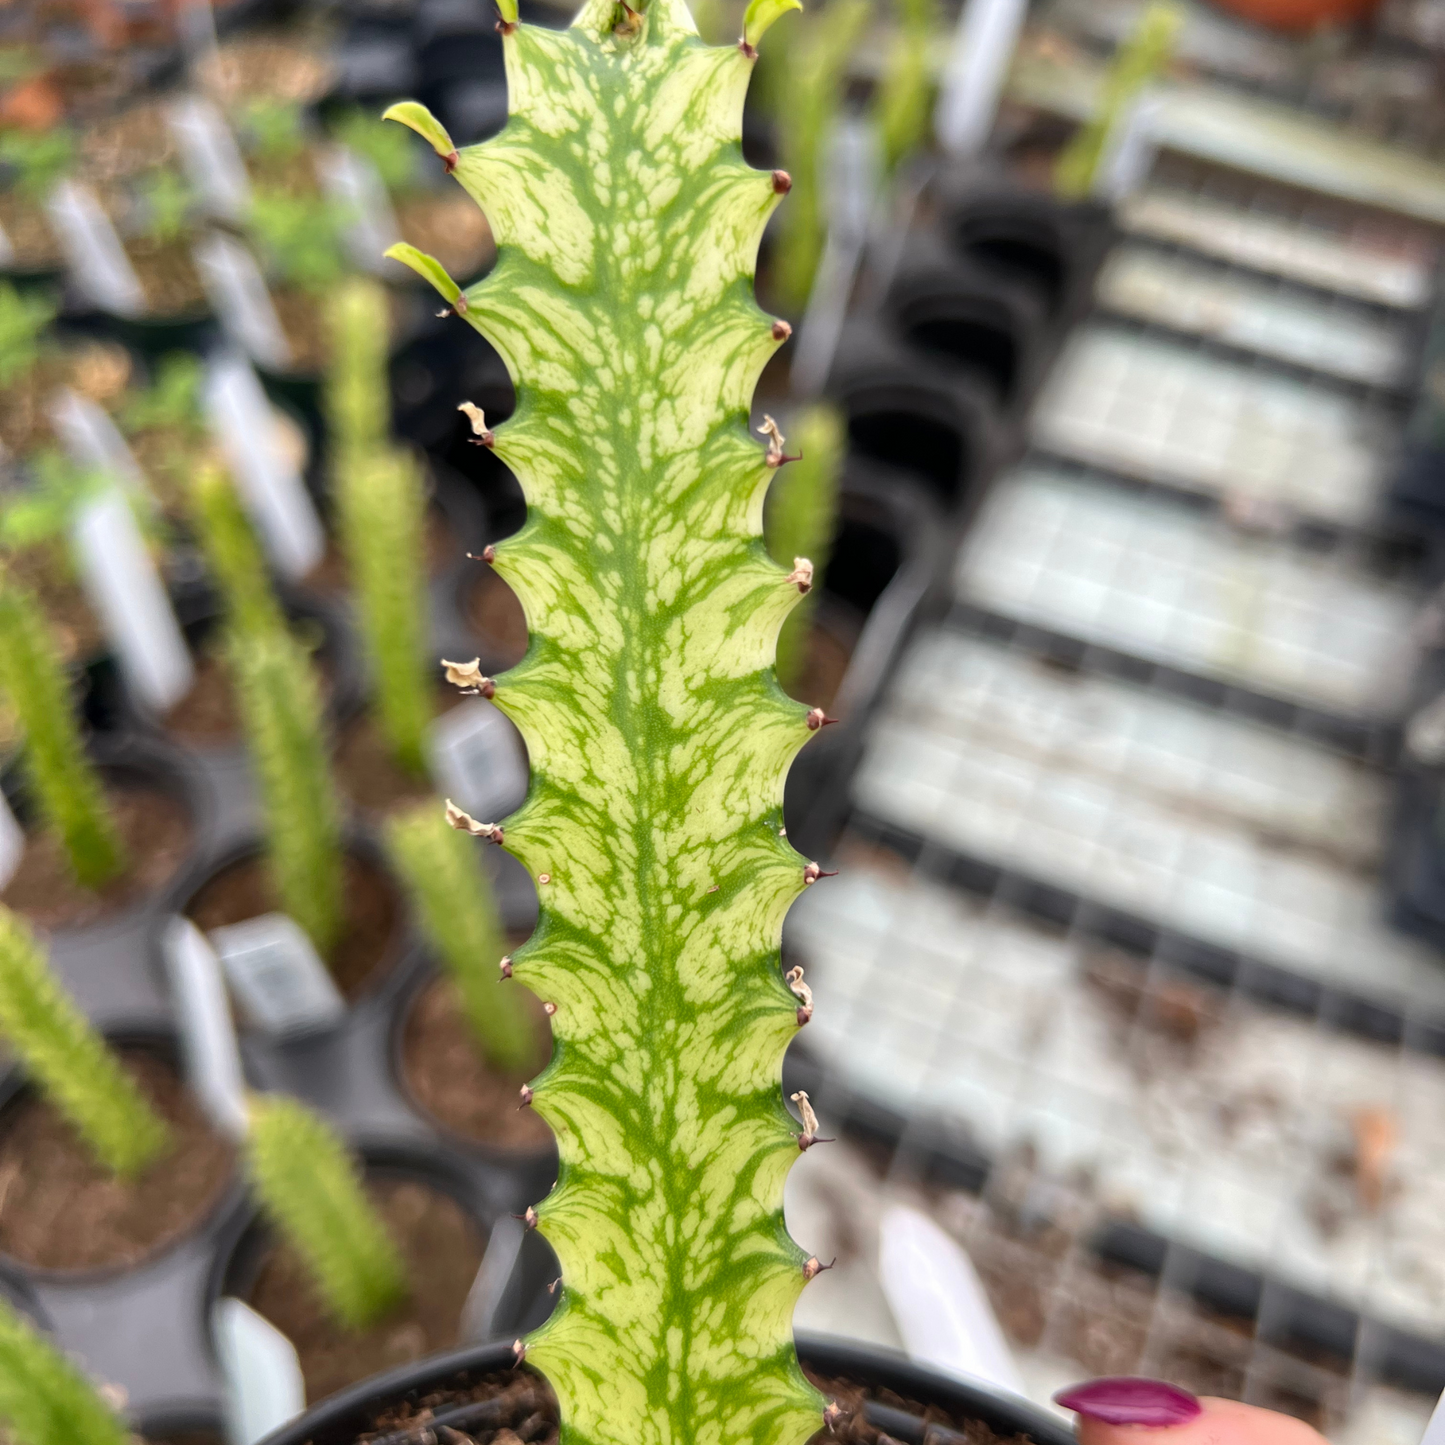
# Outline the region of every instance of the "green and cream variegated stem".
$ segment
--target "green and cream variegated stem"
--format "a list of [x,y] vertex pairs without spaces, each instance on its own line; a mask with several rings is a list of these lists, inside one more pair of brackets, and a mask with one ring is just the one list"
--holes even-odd
[[550,1006],[556,1042],[553,1061],[525,1094],[558,1135],[560,1180],[535,1213],[563,1265],[561,1305],[524,1349],[558,1392],[565,1441],[598,1445],[798,1445],[820,1427],[823,1401],[800,1374],[790,1332],[795,1302],[815,1267],[787,1236],[782,1211],[783,1178],[813,1132],[799,1133],[780,1096],[781,1056],[806,1015],[780,973],[779,942],[784,913],[818,871],[787,844],[781,809],[785,772],[819,719],[781,693],[772,670],[779,627],[809,584],[811,568],[776,565],[760,540],[764,493],[782,457],[748,433],[749,405],[759,372],[789,331],[756,307],[752,279],[760,236],[789,179],[747,167],[739,147],[742,103],[762,29],[797,0],[754,0],[740,45],[707,47],[681,0],[653,0],[642,10],[590,0],[567,32],[519,25],[502,9],[511,119],[496,138],[459,152],[429,113],[409,103],[389,112],[424,135],[487,215],[499,246],[494,271],[462,294],[432,259],[396,247],[502,355],[517,387],[517,411],[504,425],[473,429],[518,476],[530,507],[526,526],[488,555],[525,607],[532,644],[517,668],[477,684],[521,728],[531,756],[531,792],[501,830],[457,819],[501,843],[529,869],[542,904],[536,933],[511,959],[511,971]]

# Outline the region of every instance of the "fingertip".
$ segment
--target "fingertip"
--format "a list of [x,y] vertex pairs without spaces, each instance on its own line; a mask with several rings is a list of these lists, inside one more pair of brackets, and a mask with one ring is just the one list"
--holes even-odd
[[1055,1395],[1055,1401],[1079,1413],[1077,1432],[1080,1445],[1326,1445],[1324,1437],[1303,1421],[1267,1409],[1217,1397],[1197,1397],[1179,1387],[1136,1377],[1116,1377],[1072,1387]]
[[1196,1419],[1202,1411],[1199,1399],[1190,1392],[1167,1382],[1134,1376],[1116,1376],[1087,1381],[1058,1392],[1054,1397],[1055,1402],[1078,1413],[1083,1420],[1108,1426],[1129,1426],[1156,1429],[1178,1426]]

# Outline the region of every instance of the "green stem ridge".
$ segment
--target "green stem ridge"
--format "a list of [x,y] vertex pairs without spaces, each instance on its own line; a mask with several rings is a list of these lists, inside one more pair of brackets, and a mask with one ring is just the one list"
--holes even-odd
[[782,1055],[800,1020],[778,963],[782,917],[805,885],[805,863],[783,837],[782,783],[808,732],[807,710],[782,694],[771,669],[779,627],[800,596],[799,583],[768,557],[759,533],[771,469],[747,422],[757,375],[787,333],[756,307],[751,286],[758,241],[787,179],[750,169],[740,155],[741,109],[753,60],[742,46],[707,47],[680,0],[654,0],[641,11],[589,0],[569,31],[503,26],[511,116],[500,135],[460,153],[453,173],[489,216],[499,260],[456,309],[502,354],[518,390],[517,412],[494,431],[494,451],[518,475],[530,509],[525,527],[495,547],[493,564],[524,605],[532,642],[523,662],[496,680],[495,702],[523,731],[533,771],[528,800],[506,823],[504,844],[536,880],[542,909],[534,936],[513,956],[513,974],[553,1007],[554,1057],[527,1096],[557,1134],[560,1180],[536,1213],[564,1268],[561,1305],[525,1350],[558,1392],[566,1445],[795,1445],[819,1428],[822,1401],[800,1374],[790,1332],[806,1259],[785,1233],[781,1187],[801,1141],[779,1093]]
[[39,1333],[8,1304],[0,1300],[0,1422],[5,1428],[5,1438],[17,1445],[129,1445],[135,1438],[66,1356]]
[[404,1298],[407,1291],[405,1264],[366,1192],[360,1168],[333,1129],[294,1098],[270,1094],[251,1099],[247,1152],[249,1177],[263,1210],[303,1259],[331,1313],[348,1329],[361,1329],[377,1321]]
[[59,1112],[69,1120],[102,1163],[121,1178],[137,1177],[171,1145],[170,1131],[95,1030],[52,975],[40,947],[27,925],[12,911],[0,907],[0,1033],[22,1058],[27,1072]]
[[340,935],[342,922],[344,865],[341,817],[330,770],[321,699],[310,661],[299,643],[286,632],[231,638],[230,657],[253,763],[257,772],[266,823],[266,843],[271,876],[286,912],[301,926],[324,957]]
[[215,464],[206,464],[198,471],[192,486],[192,510],[198,537],[210,571],[226,605],[228,627],[241,636],[271,635],[285,630],[286,623],[271,583],[267,565],[251,524],[229,477]]
[[390,855],[415,907],[424,932],[461,995],[466,1016],[489,1061],[502,1072],[519,1073],[536,1063],[537,1043],[532,1020],[515,986],[499,988],[499,967],[505,951],[504,933],[488,878],[478,864],[475,842],[453,827],[430,800],[391,820],[386,831]]
[[25,764],[44,822],[59,838],[78,883],[96,889],[119,875],[125,863],[122,845],[107,808],[102,780],[87,755],[71,705],[69,685],[39,606],[27,591],[0,576],[0,683],[20,717],[26,736]]

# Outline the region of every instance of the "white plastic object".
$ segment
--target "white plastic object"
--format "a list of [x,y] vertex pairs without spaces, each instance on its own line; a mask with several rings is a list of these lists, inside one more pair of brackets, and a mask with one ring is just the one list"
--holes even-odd
[[1014,1394],[1024,1394],[1023,1381],[978,1276],[967,1254],[947,1233],[920,1211],[901,1205],[887,1207],[880,1221],[879,1269],[881,1285],[909,1355],[920,1362],[948,1372],[978,1380]]
[[55,434],[70,457],[78,463],[104,472],[122,483],[137,497],[150,498],[152,494],[146,478],[124,438],[109,415],[97,403],[67,387],[62,387],[48,400],[47,411]]
[[319,563],[325,551],[325,533],[299,470],[281,443],[274,415],[255,371],[243,357],[231,353],[218,356],[209,365],[204,390],[204,401],[211,432],[221,447],[246,509],[259,531],[266,553],[279,572],[290,580],[300,580]]
[[345,145],[335,144],[327,148],[325,162],[319,169],[325,190],[331,199],[348,210],[352,218],[345,229],[344,242],[350,261],[360,270],[376,273],[383,267],[385,250],[403,238],[383,181],[374,164]]
[[1442,1392],[1428,1421],[1420,1445],[1445,1445],[1445,1392]]
[[944,68],[935,116],[935,132],[941,148],[950,156],[960,160],[981,154],[988,142],[1029,0],[967,0],[958,23],[953,44]]
[[513,723],[488,701],[472,698],[445,713],[432,724],[426,744],[432,773],[444,794],[474,816],[490,821],[513,812],[526,797],[529,775],[525,746]]
[[0,890],[7,886],[19,865],[25,849],[25,833],[4,795],[0,791]]
[[51,192],[44,205],[74,281],[96,304],[118,315],[129,317],[141,316],[146,308],[144,291],[117,232],[93,191],[71,180],[61,181]]
[[125,682],[142,704],[162,714],[187,694],[195,678],[190,652],[128,501],[114,485],[79,509],[71,525],[72,541],[84,588],[115,652]]
[[499,1332],[497,1317],[507,1287],[518,1262],[526,1231],[522,1222],[507,1215],[493,1225],[482,1261],[464,1304],[461,1321],[461,1338],[466,1341],[481,1342],[495,1337]]
[[219,1130],[237,1141],[244,1139],[248,1126],[245,1082],[220,961],[205,935],[189,920],[178,915],[170,920],[163,935],[163,956],[180,1033],[185,1078],[208,1117]]
[[1118,119],[1106,139],[1105,150],[1096,174],[1093,189],[1096,196],[1110,203],[1118,203],[1138,191],[1152,168],[1157,150],[1157,122],[1162,110],[1162,100],[1156,93],[1146,91],[1137,96]]
[[228,336],[256,362],[279,372],[291,366],[291,349],[263,277],[253,255],[242,242],[219,231],[212,231],[193,248],[193,258],[209,299]]
[[184,93],[171,102],[166,112],[169,128],[175,137],[188,180],[212,215],[235,222],[244,220],[250,205],[251,189],[245,165],[235,138],[218,107],[211,101],[193,93]]
[[305,1409],[305,1386],[297,1353],[290,1340],[263,1317],[238,1298],[227,1296],[218,1299],[211,1313],[218,1362],[225,1382],[223,1421],[227,1445],[251,1445],[298,1416]]
[[285,913],[270,913],[212,930],[209,936],[229,982],[246,1013],[260,1029],[277,1037],[291,1037],[331,1028],[344,1017],[347,1005],[307,934]]

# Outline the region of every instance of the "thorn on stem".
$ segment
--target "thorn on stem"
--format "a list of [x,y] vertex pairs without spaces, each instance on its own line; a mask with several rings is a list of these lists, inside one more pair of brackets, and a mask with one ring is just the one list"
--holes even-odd
[[467,415],[473,435],[467,439],[470,443],[490,448],[494,446],[495,439],[493,431],[486,427],[484,410],[468,400],[459,404],[457,409]]
[[772,416],[764,414],[763,423],[758,429],[759,434],[769,439],[765,460],[767,466],[774,467],[780,465],[785,441],[778,424]]
[[820,1274],[833,1268],[837,1261],[836,1257],[826,1265],[822,1264],[816,1256],[812,1256],[805,1263],[802,1270],[805,1282],[810,1282]]
[[548,885],[552,880],[552,875],[548,872],[542,872],[537,875],[537,882],[541,885]]
[[745,39],[740,39],[739,44],[739,48],[743,54],[748,60],[753,61],[757,59],[758,52],[756,47],[751,44]]
[[559,1276],[550,1283],[547,1288],[549,1295],[555,1294],[556,1291],[562,1283],[562,1277]]
[[781,342],[790,339],[792,332],[792,327],[786,320],[778,319],[773,322],[771,332],[773,339]]
[[799,557],[794,557],[794,570],[785,577],[783,581],[797,586],[800,595],[805,595],[811,591],[814,581],[814,566],[810,559]]
[[513,966],[511,956],[504,956],[500,961],[499,967],[500,971],[500,981],[513,978]]
[[819,1122],[813,1109],[806,1091],[797,1091],[790,1096],[791,1100],[797,1104],[804,1128],[803,1133],[797,1136],[799,1152],[804,1152],[818,1142],[836,1142],[830,1138],[823,1138],[818,1134]]
[[808,862],[803,871],[804,886],[810,886],[821,878],[837,876],[838,870],[824,870],[815,862]]
[[517,22],[510,22],[499,18],[495,25],[496,32],[504,37],[514,33],[517,28]]
[[788,172],[780,169],[775,169],[772,174],[771,182],[773,191],[777,194],[784,195],[792,189],[792,179]]
[[525,1228],[529,1231],[537,1229],[538,1223],[538,1216],[534,1207],[529,1205],[522,1214],[511,1216],[524,1223]]
[[838,719],[827,716],[822,708],[814,707],[808,713],[805,720],[807,728],[811,731],[816,731],[826,726],[837,723]]
[[555,1016],[558,1011],[558,1005],[554,1002],[549,1001],[543,1003],[542,1007],[544,1012],[549,1018]]
[[524,1343],[521,1339],[516,1339],[513,1344],[514,1364],[519,1367],[525,1359],[526,1353],[526,1347]]
[[523,1085],[520,1090],[520,1100],[519,1109],[532,1105],[534,1095],[530,1086]]
[[458,315],[466,315],[469,309],[466,297],[464,293],[459,293],[453,304],[453,308]]
[[448,153],[441,157],[445,172],[448,176],[453,173],[459,161],[459,152],[454,148]]
[[494,545],[488,544],[484,549],[480,559],[489,565],[494,563],[496,554]]
[[835,1401],[829,1401],[823,1412],[823,1419],[829,1433],[836,1433],[838,1425],[845,1419],[847,1412]]
[[448,799],[445,814],[448,824],[456,830],[465,832],[474,837],[482,837],[501,846],[504,840],[504,828],[499,824],[479,822]]
[[804,1025],[811,1019],[813,1011],[813,997],[811,988],[804,980],[804,969],[800,964],[790,970],[785,976],[789,989],[799,1001],[797,1015],[799,1028]]
[[486,676],[480,670],[480,657],[467,662],[457,662],[445,659],[441,660],[447,682],[459,688],[467,695],[479,695],[488,699],[494,697],[496,688],[494,679]]

